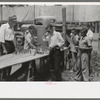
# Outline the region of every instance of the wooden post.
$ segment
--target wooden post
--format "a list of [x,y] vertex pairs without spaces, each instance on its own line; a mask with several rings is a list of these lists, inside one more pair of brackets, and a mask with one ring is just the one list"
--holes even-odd
[[95,33],[97,33],[97,22],[95,22]]
[[[62,34],[65,41],[66,41],[66,8],[64,6],[62,9],[62,33],[64,34]],[[61,61],[63,62],[61,62],[63,66],[62,66],[65,70],[66,68],[65,63],[66,65],[66,58],[65,60],[66,56],[66,52],[62,51],[61,55],[62,59]],[[64,47],[66,45],[65,43]]]
[[2,21],[3,15],[2,8],[2,4],[0,7],[1,12],[0,10],[1,14],[1,23]]
[[99,28],[99,32],[98,43],[98,49],[100,55],[100,22],[98,22]]
[[35,4],[34,6],[34,21],[35,19]]
[[64,40],[65,40],[66,28],[66,8],[64,8],[66,7],[62,8],[62,29]]
[[97,33],[99,33],[99,23],[97,21]]
[[66,39],[69,43],[73,43],[72,42],[69,36],[67,35],[66,30],[67,26],[66,25],[66,8],[64,6],[62,9],[62,31],[64,40],[66,41]]

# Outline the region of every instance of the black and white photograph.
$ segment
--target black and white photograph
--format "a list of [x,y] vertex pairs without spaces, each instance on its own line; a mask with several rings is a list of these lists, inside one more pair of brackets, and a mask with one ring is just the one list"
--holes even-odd
[[7,4],[3,3],[5,4],[0,4],[0,81],[3,82],[44,82],[42,81],[51,82],[100,82],[100,5],[93,5],[67,4],[46,3],[38,4],[31,3],[19,4]]

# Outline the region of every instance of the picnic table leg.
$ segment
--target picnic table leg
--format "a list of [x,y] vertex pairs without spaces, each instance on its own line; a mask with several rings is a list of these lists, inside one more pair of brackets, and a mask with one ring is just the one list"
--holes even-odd
[[32,81],[34,76],[36,73],[36,67],[35,60],[31,61],[30,62],[29,67],[27,71],[27,81]]
[[3,69],[2,72],[2,79],[6,81],[7,77],[11,76],[10,75],[11,69],[12,66],[10,66],[8,67]]
[[0,70],[0,81],[3,81],[3,70]]
[[27,71],[27,81],[30,81],[30,73],[31,65],[29,63],[29,69]]
[[31,66],[32,64],[32,74],[33,72],[35,76],[37,72],[36,66],[36,64],[35,60],[33,60]]
[[40,67],[42,67],[46,64],[47,60],[47,57],[42,57],[44,58],[40,58]]

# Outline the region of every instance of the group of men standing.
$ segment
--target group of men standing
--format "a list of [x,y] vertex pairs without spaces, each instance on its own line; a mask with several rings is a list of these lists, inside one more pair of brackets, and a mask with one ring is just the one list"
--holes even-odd
[[[77,35],[77,30],[75,29],[72,30],[70,36],[71,42],[69,46],[68,47],[70,52],[71,52],[70,54],[72,58],[73,66],[71,71],[74,71],[74,68],[77,72],[77,76],[76,74],[75,80],[88,80],[84,73],[87,72],[86,70],[88,69],[88,73],[90,74],[91,70],[90,68],[83,67],[79,65],[77,65],[78,59],[77,59],[78,57],[81,58],[81,56],[84,52],[85,53],[88,55],[88,59],[90,60],[92,48],[93,33],[89,28],[85,27],[83,27],[83,28],[80,32],[80,36],[78,33]],[[66,43],[62,36],[60,32],[55,31],[55,29],[53,25],[51,24],[46,27],[46,33],[42,38],[43,41],[48,41],[49,46],[48,47],[50,51],[49,56],[49,60],[50,76],[51,80],[57,81],[61,81],[62,80],[61,73],[61,60],[63,59],[61,55],[62,49],[65,43]],[[9,16],[8,22],[2,25],[1,24],[0,31],[0,54],[3,55],[5,53],[7,54],[12,53],[14,52],[16,48],[15,47],[15,42],[14,29],[14,25],[15,25],[17,21],[17,17],[14,15],[10,17]],[[24,49],[36,49],[37,38],[35,38],[35,32],[33,32],[34,28],[33,26],[30,26],[28,30],[24,33],[26,34],[25,41]],[[8,75],[10,75],[11,67],[9,67],[4,70],[5,75],[4,77],[6,77]],[[5,48],[6,52],[2,49]],[[79,79],[77,78],[82,77]],[[78,46],[78,50],[77,48]]]
[[71,72],[75,71],[76,73],[76,77],[74,79],[78,81],[89,81],[89,78],[92,73],[92,67],[91,69],[90,64],[91,52],[93,48],[92,49],[93,34],[93,33],[89,27],[84,26],[80,32],[81,33],[77,34],[77,30],[75,29],[72,30],[71,37],[72,42],[69,46],[71,54],[70,54],[72,58],[72,65]]
[[[91,52],[93,48],[92,49],[93,33],[89,27],[84,26],[80,32],[81,33],[77,33],[77,30],[76,29],[72,29],[71,31],[70,38],[70,43],[68,47],[69,49],[69,61],[71,57],[72,61],[72,65],[70,72],[71,72],[75,71],[76,73],[76,77],[74,79],[78,81],[89,81],[89,76],[91,75],[92,71],[91,67],[90,69],[90,64]],[[61,55],[61,49],[66,42],[64,42],[68,40],[66,39],[65,41],[63,38],[61,34],[61,33],[55,31],[55,30],[52,25],[48,25],[47,28],[47,32],[43,37],[43,41],[48,41],[49,43],[50,52],[49,56],[50,62],[50,68],[52,79],[57,81],[58,80],[62,80],[61,73],[62,69],[61,71],[61,59],[63,59]],[[84,60],[87,60],[86,64],[85,64]]]

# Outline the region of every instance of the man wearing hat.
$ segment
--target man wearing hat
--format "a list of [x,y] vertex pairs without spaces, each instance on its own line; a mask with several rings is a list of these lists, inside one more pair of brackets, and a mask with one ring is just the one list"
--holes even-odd
[[50,50],[49,58],[50,60],[49,64],[50,62],[50,68],[52,79],[52,80],[57,81],[61,81],[61,69],[60,68],[61,58],[62,60],[61,55],[61,50],[60,50],[63,44],[64,44],[64,40],[61,35],[62,34],[54,30],[54,26],[51,24],[49,25],[48,25],[46,29],[47,31],[47,33],[43,36],[42,40],[43,38],[43,41],[48,41]]
[[[15,51],[14,40],[14,25],[16,24],[17,20],[17,19],[16,15],[14,15],[8,18],[8,22],[4,24],[1,25],[0,32],[0,52],[2,56],[4,51],[3,52],[3,48],[2,46],[3,44],[6,50],[6,53],[9,54],[14,52]],[[6,69],[8,69],[8,76],[10,73],[11,67],[10,69],[10,67]]]

